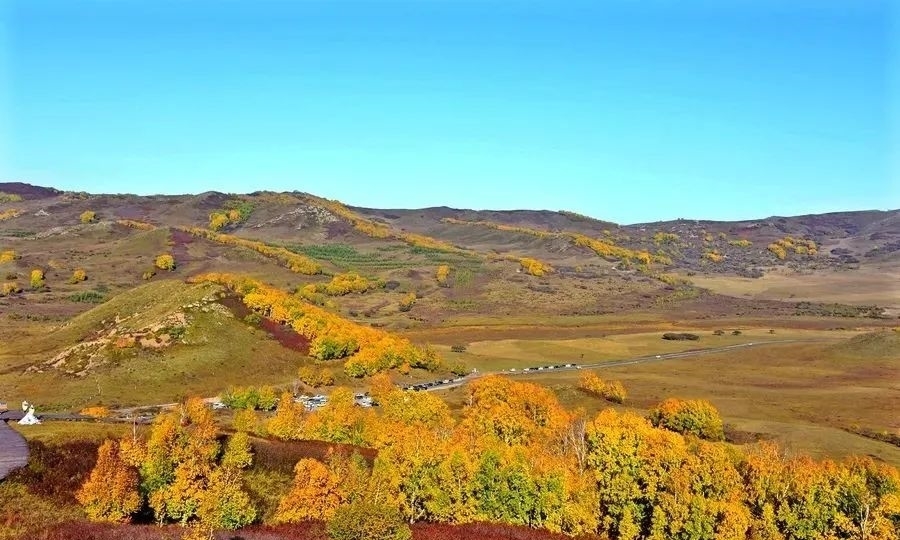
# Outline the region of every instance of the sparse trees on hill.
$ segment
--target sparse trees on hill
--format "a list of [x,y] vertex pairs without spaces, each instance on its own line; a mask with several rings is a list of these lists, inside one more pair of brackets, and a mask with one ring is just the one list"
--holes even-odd
[[179,228],[195,236],[226,245],[232,245],[252,250],[264,256],[277,260],[293,272],[301,274],[312,275],[320,274],[322,270],[321,265],[309,258],[290,251],[282,247],[274,247],[262,242],[242,238],[231,235],[222,234],[200,228]]
[[141,221],[121,219],[116,221],[117,224],[130,228],[138,230],[148,231],[153,230],[156,228],[153,224]]
[[289,325],[300,334],[310,340],[310,355],[320,360],[347,358],[344,367],[345,373],[354,377],[361,377],[407,364],[412,367],[433,370],[440,366],[440,358],[433,350],[415,346],[408,340],[376,328],[360,325],[307,302],[298,297],[251,279],[225,274],[206,274],[192,278],[193,282],[210,281],[224,285],[239,293],[246,306],[276,322]]

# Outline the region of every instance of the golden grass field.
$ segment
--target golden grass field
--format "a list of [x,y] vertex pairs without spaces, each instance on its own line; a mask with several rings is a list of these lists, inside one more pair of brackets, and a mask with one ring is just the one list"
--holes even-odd
[[783,271],[769,273],[759,278],[750,278],[722,275],[703,275],[690,277],[696,285],[723,295],[771,300],[835,302],[859,305],[876,305],[889,308],[895,312],[900,314],[900,272],[895,267],[885,268],[871,268],[849,271],[820,271],[808,273],[795,273]]

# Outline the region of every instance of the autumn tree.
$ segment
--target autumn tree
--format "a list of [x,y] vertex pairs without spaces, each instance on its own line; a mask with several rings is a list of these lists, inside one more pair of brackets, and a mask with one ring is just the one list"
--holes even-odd
[[176,265],[174,258],[171,254],[162,254],[157,256],[155,260],[155,266],[162,270],[166,270],[171,271],[175,269]]
[[303,405],[296,403],[290,393],[286,392],[282,394],[277,406],[275,415],[266,423],[266,429],[268,433],[277,438],[284,440],[295,440],[303,437],[304,417],[305,410]]
[[299,367],[298,371],[298,379],[305,384],[314,388],[325,386],[329,386],[334,384],[334,376],[331,370],[326,367],[317,368],[314,366],[307,365]]
[[0,252],[0,264],[15,261],[18,257],[16,251],[12,250],[5,250]]
[[222,467],[217,468],[210,474],[208,482],[196,512],[200,522],[214,528],[219,528],[233,530],[252,523],[256,518],[257,513],[248,495],[243,489],[240,474],[237,469],[223,463]]
[[409,292],[400,300],[399,305],[399,311],[404,312],[410,311],[413,306],[416,302],[417,296],[415,292]]
[[331,471],[321,462],[315,459],[306,458],[300,460],[295,467],[295,477],[291,489],[280,502],[275,517],[275,523],[293,523],[308,520],[326,520],[331,518],[345,498],[344,492],[340,487],[341,479]]
[[687,433],[711,440],[724,440],[723,422],[718,412],[712,404],[705,400],[684,400],[669,398],[657,405],[650,413],[650,419],[653,424],[679,433]]
[[80,222],[83,224],[87,224],[96,221],[96,213],[93,211],[86,211],[80,214]]
[[108,407],[100,405],[86,407],[80,410],[79,413],[84,416],[88,416],[94,418],[106,418],[110,416],[111,412]]
[[232,426],[234,430],[242,432],[254,433],[258,431],[259,427],[259,421],[256,411],[248,409],[236,410],[232,418]]
[[240,431],[228,438],[221,460],[222,467],[241,468],[249,467],[252,463],[253,455],[249,437],[246,431]]
[[[254,521],[256,513],[247,494],[243,492],[240,469],[250,464],[249,442],[245,433],[235,434],[228,442],[223,455],[218,432],[208,405],[199,399],[191,399],[171,412],[158,416],[146,441],[133,436],[120,441],[116,452],[116,443],[109,441],[100,448],[97,465],[79,493],[79,498],[91,518],[97,520],[121,520],[140,509],[140,498],[135,502],[131,489],[136,493],[139,479],[141,494],[145,495],[149,506],[159,523],[175,521],[184,524],[199,522],[210,528],[237,528]],[[131,473],[116,472],[124,470]]]
[[447,265],[440,265],[436,271],[436,279],[439,285],[443,287],[449,286],[448,280],[450,273],[450,267]]
[[80,282],[85,281],[87,277],[85,270],[81,269],[76,269],[73,274],[69,281],[72,284],[76,284]]
[[44,271],[41,269],[32,269],[30,276],[30,284],[32,289],[41,289],[44,285]]
[[4,282],[0,290],[0,296],[6,296],[22,292],[22,288],[18,284],[17,282]]
[[553,270],[549,264],[532,258],[521,258],[519,261],[522,270],[531,275],[540,277],[552,272]]
[[585,392],[600,398],[617,403],[623,403],[627,395],[626,389],[622,383],[618,381],[604,381],[592,371],[583,371],[579,381],[579,388]]
[[99,448],[97,462],[89,477],[76,494],[76,498],[83,506],[88,517],[93,521],[126,522],[140,509],[142,500],[138,488],[139,479],[137,471],[123,461],[119,454],[119,446],[115,441],[107,440]]

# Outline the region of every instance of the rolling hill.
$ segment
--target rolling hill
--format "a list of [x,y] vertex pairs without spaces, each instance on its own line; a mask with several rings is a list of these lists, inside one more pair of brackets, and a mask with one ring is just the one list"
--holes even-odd
[[[276,359],[266,381],[288,380],[307,355],[283,346],[267,332],[242,320],[245,314],[221,303],[236,294],[218,285],[185,285],[193,276],[216,271],[259,281],[346,322],[419,339],[435,329],[484,325],[503,326],[514,320],[545,327],[587,324],[608,318],[658,325],[714,319],[783,320],[803,327],[889,326],[900,305],[896,287],[900,257],[900,211],[869,211],[732,222],[688,221],[619,225],[568,212],[536,211],[473,211],[443,207],[412,210],[356,208],[302,192],[147,196],[75,193],[18,183],[0,185],[0,294],[0,392],[18,386],[42,396],[59,381],[70,389],[66,398],[52,401],[60,406],[89,402],[100,394],[124,404],[146,399],[171,400],[179,376],[196,391],[211,392],[254,371],[253,353]],[[136,374],[154,370],[171,384],[153,385]],[[171,254],[175,268],[159,268],[157,257]],[[197,313],[196,301],[217,310]],[[178,339],[165,330],[177,325]],[[428,377],[414,369],[409,378]],[[190,335],[207,336],[191,344]],[[32,283],[34,269],[42,274]]]

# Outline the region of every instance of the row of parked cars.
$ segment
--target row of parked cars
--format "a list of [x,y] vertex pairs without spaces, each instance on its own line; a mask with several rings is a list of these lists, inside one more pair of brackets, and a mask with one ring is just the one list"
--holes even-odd
[[[528,372],[550,370],[569,368],[581,369],[579,365],[572,363],[567,363],[567,364],[533,367],[523,368],[520,372]],[[509,368],[508,372],[516,372],[519,371],[515,368]]]
[[446,379],[417,384],[409,386],[403,388],[404,390],[415,391],[420,391],[425,390],[436,387],[459,382],[463,381],[465,377],[457,377],[452,379]]

